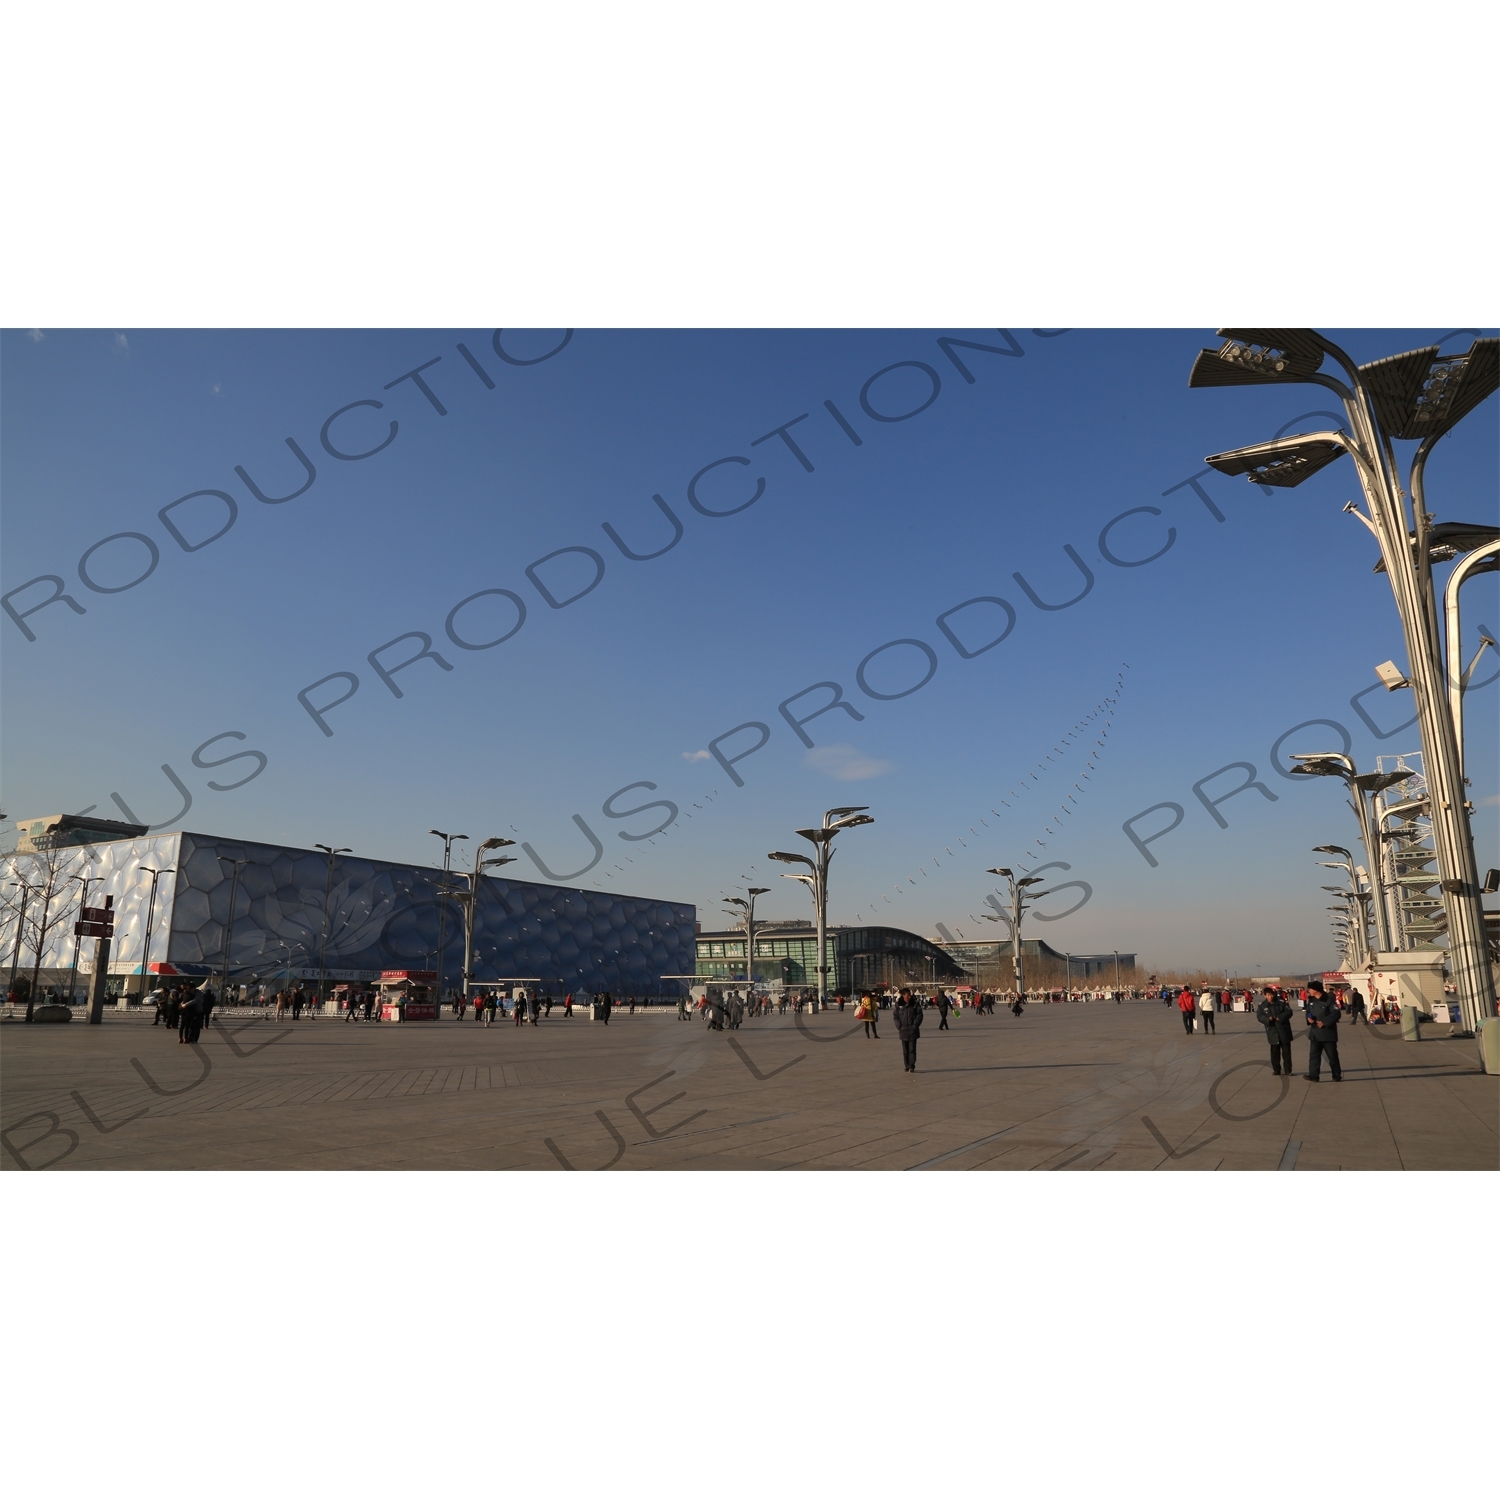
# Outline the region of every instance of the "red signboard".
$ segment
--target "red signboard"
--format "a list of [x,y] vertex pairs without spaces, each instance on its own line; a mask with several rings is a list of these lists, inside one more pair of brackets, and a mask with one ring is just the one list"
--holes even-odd
[[111,921],[114,914],[111,908],[93,908],[83,907],[80,911],[80,920],[84,922],[101,923]]
[[382,970],[381,977],[382,982],[398,982],[402,980],[407,980],[415,984],[430,984],[436,981],[436,971],[403,970]]
[[107,938],[113,936],[113,928],[112,923],[93,921],[81,921],[74,924],[74,932],[76,937],[84,937]]
[[405,1021],[436,1021],[438,1017],[438,1008],[436,1004],[423,1002],[412,1002],[399,1006],[388,1001],[381,1006],[382,1019],[386,1021],[400,1021],[403,1013]]

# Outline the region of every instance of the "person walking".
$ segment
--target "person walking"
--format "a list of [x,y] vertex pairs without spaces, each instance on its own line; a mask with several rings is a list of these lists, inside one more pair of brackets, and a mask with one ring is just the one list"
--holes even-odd
[[1199,998],[1199,1010],[1203,1027],[1205,1032],[1216,1032],[1215,1015],[1216,997],[1212,991],[1205,990]]
[[687,997],[683,995],[679,995],[677,999],[677,1013],[679,1021],[684,1021],[688,1019],[687,1004]]
[[540,1016],[540,1001],[539,994],[533,990],[527,1000],[528,1017],[531,1025],[535,1026],[539,1024]]
[[605,1025],[609,1024],[611,1014],[614,1004],[614,999],[611,992],[605,991],[600,998],[600,1011]]
[[1351,1025],[1357,1025],[1362,1018],[1369,1027],[1369,1020],[1366,1008],[1366,1001],[1364,996],[1358,988],[1351,989],[1349,1005],[1351,1017]]
[[572,992],[568,992],[564,998],[563,1013],[565,1019],[571,1019],[573,1007],[573,996]]
[[948,1019],[952,1004],[950,997],[944,992],[939,992],[936,998],[936,1004],[940,1015],[939,1030],[950,1030]]
[[1181,1013],[1186,1033],[1192,1035],[1194,1030],[1194,1017],[1196,1010],[1196,1002],[1190,990],[1184,987],[1179,994],[1177,1004]]
[[1271,1068],[1276,1076],[1292,1076],[1291,1044],[1292,1040],[1292,1008],[1275,992],[1268,989],[1256,1007],[1255,1014],[1257,1021],[1263,1026],[1270,1048]]
[[1341,1081],[1342,1073],[1337,1047],[1337,1029],[1340,1013],[1334,1001],[1325,995],[1323,983],[1314,979],[1308,986],[1308,997],[1305,1014],[1308,1027],[1309,1053],[1308,1072],[1303,1076],[1307,1081],[1320,1082],[1321,1061],[1326,1052],[1333,1081]]
[[902,990],[894,1009],[894,1017],[898,1035],[901,1039],[904,1070],[910,1074],[916,1072],[917,1043],[919,1039],[922,1020],[923,1005],[914,999],[911,990]]
[[878,1039],[878,1012],[873,995],[869,992],[864,992],[861,996],[856,1011],[855,1018],[863,1023],[865,1037]]

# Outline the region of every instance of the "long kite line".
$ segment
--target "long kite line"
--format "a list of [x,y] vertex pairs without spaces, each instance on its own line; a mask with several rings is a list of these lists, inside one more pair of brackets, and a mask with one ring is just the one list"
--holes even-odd
[[[1033,770],[1025,773],[1007,796],[997,798],[1003,808],[1010,810],[1042,779],[1049,767],[1056,769],[1068,751],[1081,745],[1091,730],[1095,732],[1094,743],[1070,792],[1049,817],[1042,830],[1042,834],[1053,834],[1062,828],[1061,817],[1073,815],[1073,808],[1085,790],[1083,783],[1091,781],[1089,774],[1102,754],[1129,665],[1123,662],[1113,691],[1065,733]],[[1025,868],[1024,861],[1036,859],[1046,847],[1048,840],[1040,835],[1030,841],[1016,861],[1018,867]],[[916,887],[918,875],[926,879],[928,872],[925,863],[892,888],[896,897],[904,894],[906,885]],[[981,816],[967,829],[971,835],[980,838],[979,827],[991,828],[986,819]],[[941,863],[934,854],[926,861],[937,869]],[[943,851],[951,858],[961,858],[946,844]],[[954,840],[967,850],[968,844],[960,835]],[[991,806],[989,812],[998,818],[1003,814]],[[891,894],[882,894],[882,900],[891,903]],[[864,920],[861,912],[856,914],[856,921]]]

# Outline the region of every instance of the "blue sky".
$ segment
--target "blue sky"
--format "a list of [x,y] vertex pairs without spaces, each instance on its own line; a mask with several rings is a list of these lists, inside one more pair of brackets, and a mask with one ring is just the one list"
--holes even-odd
[[[569,876],[605,851],[576,883],[696,902],[706,926],[720,923],[719,893],[753,878],[768,916],[809,916],[811,903],[764,858],[834,805],[868,803],[877,823],[846,835],[832,871],[831,917],[977,935],[989,864],[1061,861],[1093,890],[1086,904],[1036,934],[1073,951],[1137,950],[1152,961],[1277,971],[1333,962],[1312,843],[1352,843],[1353,818],[1331,783],[1289,781],[1271,769],[1271,744],[1303,720],[1334,719],[1349,728],[1358,761],[1418,747],[1414,728],[1379,738],[1349,703],[1404,646],[1371,538],[1341,507],[1358,489],[1347,462],[1275,494],[1203,471],[1203,454],[1328,422],[1318,387],[1189,392],[1186,373],[1213,331],[953,330],[591,332],[507,332],[497,356],[490,329],[391,332],[9,331],[2,337],[4,589],[56,573],[85,615],[57,602],[26,617],[35,642],[3,618],[5,811],[15,815],[127,804],[147,822],[173,821],[182,799],[160,767],[169,765],[194,799],[180,826],[247,838],[347,845],[378,859],[432,860],[432,827],[523,839],[552,873]],[[1440,519],[1495,519],[1495,400],[1442,442],[1428,470],[1429,502]],[[1495,686],[1470,699],[1469,757],[1482,866],[1497,864]],[[985,595],[1008,600],[1017,620],[1003,643],[965,660],[935,622],[944,611]],[[238,515],[225,534],[187,553],[157,513],[203,489],[230,495]],[[526,569],[560,548],[592,548],[604,565],[597,587],[553,608]],[[1275,802],[1252,788],[1224,802],[1222,830],[1192,797],[1193,783],[1234,762],[1250,762]],[[1437,341],[1438,329],[1326,331],[1361,360]],[[1148,866],[1120,825],[1166,800],[1188,809]],[[409,632],[425,632],[451,671],[421,659],[383,683],[367,656]],[[840,684],[847,703],[806,722],[807,748],[777,706],[820,681]],[[190,546],[222,527],[229,507],[210,494],[168,512]],[[599,566],[575,550],[536,569],[555,600],[586,586]],[[747,721],[769,726],[770,739],[726,774],[709,744]],[[358,676],[359,690],[316,723],[296,695],[340,671]],[[1479,624],[1500,625],[1494,574],[1465,591],[1469,653]],[[979,604],[948,622],[970,650],[998,633],[1001,607]],[[1359,702],[1382,730],[1410,716],[1410,694],[1374,692]],[[257,501],[235,467],[275,498],[306,481],[289,436],[317,469],[306,493],[274,506]],[[1336,729],[1308,727],[1281,751],[1338,748]],[[937,340],[982,342],[1010,353],[955,348],[968,382]],[[411,638],[378,656],[393,667],[421,645]],[[750,730],[718,747],[729,758],[760,737]],[[404,374],[435,359],[421,374],[446,415]],[[341,678],[309,695],[316,707],[346,690]],[[41,584],[11,602],[24,611],[51,591]],[[519,878],[547,878],[520,848]],[[801,698],[800,718],[832,695]]]

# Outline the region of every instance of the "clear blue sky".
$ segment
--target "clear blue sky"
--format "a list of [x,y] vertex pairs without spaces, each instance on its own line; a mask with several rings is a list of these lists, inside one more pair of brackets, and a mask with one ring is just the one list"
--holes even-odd
[[[555,874],[570,875],[594,857],[576,814],[606,848],[579,883],[696,902],[706,926],[721,922],[719,894],[752,876],[768,916],[809,916],[811,903],[763,857],[836,804],[870,804],[876,825],[844,836],[832,879],[831,917],[977,935],[989,864],[1063,860],[1094,892],[1077,913],[1034,930],[1057,947],[1272,972],[1333,962],[1312,843],[1352,843],[1353,819],[1332,783],[1288,781],[1271,770],[1271,743],[1301,721],[1328,717],[1348,726],[1358,761],[1418,747],[1414,727],[1379,740],[1349,704],[1384,658],[1406,658],[1372,539],[1340,506],[1358,492],[1348,461],[1274,495],[1214,474],[1186,487],[1207,453],[1259,440],[1329,402],[1317,387],[1189,392],[1187,370],[1213,331],[1013,333],[1020,357],[958,348],[972,385],[938,345],[941,336],[1007,347],[995,331],[579,332],[552,357],[524,366],[497,357],[489,330],[366,332],[9,331],[2,336],[4,589],[56,573],[85,615],[56,602],[3,630],[5,809],[11,816],[127,804],[147,822],[171,821],[182,800],[160,768],[169,765],[194,798],[178,827],[298,844],[337,843],[381,859],[432,860],[431,827],[524,839]],[[1496,519],[1496,401],[1442,442],[1429,469],[1429,502],[1440,519]],[[1495,686],[1471,698],[1469,752],[1483,866],[1497,863]],[[525,625],[491,650],[462,650],[444,632],[452,606],[489,588],[524,599]],[[882,701],[860,690],[855,670],[874,648],[904,638],[927,643],[938,667],[918,692]],[[121,531],[149,535],[161,561],[139,586],[95,593],[78,576],[84,550]],[[928,365],[941,382],[932,404],[904,421],[876,421],[860,402],[868,378],[903,360]],[[935,623],[940,613],[980,595],[1006,598],[1017,622],[1000,646],[964,660]],[[157,517],[162,507],[196,490],[223,490],[239,508],[231,530],[188,554]],[[605,563],[598,587],[562,609],[549,606],[526,567],[565,547],[591,547]],[[1246,760],[1277,801],[1251,789],[1223,803],[1221,830],[1191,794],[1194,781]],[[806,723],[809,751],[777,710],[782,700],[824,680],[838,683],[862,720],[837,708]],[[1120,829],[1124,819],[1167,800],[1188,810],[1150,867]],[[395,674],[398,701],[366,657],[403,633],[422,631],[453,670],[422,660]],[[896,416],[932,395],[931,376],[906,364],[869,388],[870,407]],[[1433,342],[1450,329],[1326,331],[1362,360]],[[123,539],[95,551],[87,570],[102,589],[128,584],[150,560],[145,544]],[[871,690],[896,694],[929,671],[920,646],[883,652],[866,670]],[[517,614],[504,595],[485,595],[455,619],[471,643],[509,630]],[[736,763],[741,788],[705,750],[748,720],[770,726],[766,746]],[[297,692],[338,671],[358,675],[359,690],[316,725]],[[221,527],[229,509],[210,495],[168,512],[190,545]],[[597,572],[584,553],[566,553],[537,574],[563,600]],[[1479,624],[1500,625],[1495,574],[1466,590],[1469,652]],[[1092,730],[1052,763],[1044,756],[1118,687],[1103,747]],[[1000,608],[980,605],[948,623],[971,648],[991,639]],[[1375,691],[1360,703],[1386,729],[1410,715],[1410,694]],[[672,540],[657,493],[683,524],[681,543],[653,561],[628,561],[601,526],[641,553]],[[1084,582],[1063,546],[1073,547],[1096,581],[1073,608],[1038,610],[1012,575],[1019,571],[1045,603],[1071,599]],[[195,767],[194,749],[230,730],[201,760],[257,749],[264,773],[227,792],[259,762]],[[311,488],[283,504],[261,504],[235,470],[275,497],[306,480],[288,436],[317,468]],[[501,346],[517,360],[546,355],[562,334],[516,331]],[[681,814],[665,835],[633,841],[666,814],[605,815],[609,798],[615,811],[668,800]],[[1144,506],[1106,542],[1124,560],[1171,548],[1141,567],[1114,567],[1099,554],[1101,527]],[[345,453],[391,443],[358,462],[333,458],[319,440],[326,418],[359,400],[328,432]],[[1311,727],[1282,751],[1339,748],[1336,730]],[[446,416],[403,374],[437,358],[423,374]],[[807,413],[789,432],[812,471],[773,430]],[[856,447],[823,403],[831,400],[862,441]],[[23,611],[49,594],[41,585],[11,601]],[[730,757],[759,738],[749,731],[719,748]],[[513,875],[547,878],[525,853]]]

